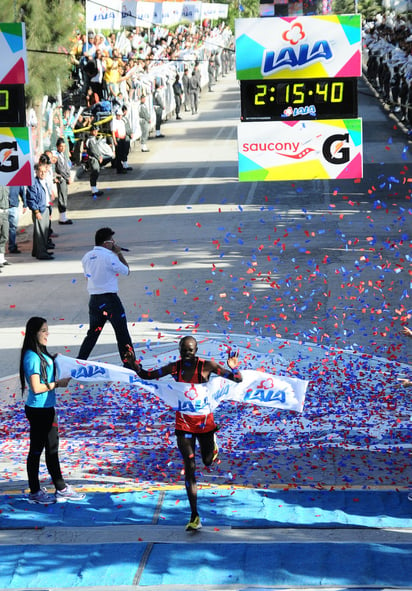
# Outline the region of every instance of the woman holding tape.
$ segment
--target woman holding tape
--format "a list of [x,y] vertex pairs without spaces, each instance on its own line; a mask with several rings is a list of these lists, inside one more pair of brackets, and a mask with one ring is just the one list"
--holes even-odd
[[[57,418],[55,409],[56,399],[55,389],[59,387],[66,387],[70,378],[57,380],[55,374],[54,356],[47,351],[48,329],[47,321],[40,317],[32,317],[27,321],[20,361],[20,376],[22,393],[28,383],[28,394],[25,406],[25,413],[30,425],[30,446],[27,458],[27,468],[30,491],[28,499],[30,503],[48,504],[56,502],[77,501],[84,499],[86,495],[77,492],[65,482],[61,472],[58,451],[59,442]],[[39,476],[40,456],[45,449],[46,465],[56,490],[55,496],[49,495],[46,489],[40,486]]]

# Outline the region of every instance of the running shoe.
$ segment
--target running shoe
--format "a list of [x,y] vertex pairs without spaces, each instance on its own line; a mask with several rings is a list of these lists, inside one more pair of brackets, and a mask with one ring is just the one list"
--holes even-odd
[[202,528],[200,517],[197,515],[191,522],[190,520],[186,526],[185,531],[196,531]]
[[28,502],[32,504],[41,504],[45,505],[52,504],[56,502],[56,498],[53,496],[48,494],[46,489],[42,487],[38,492],[34,493],[30,493],[28,496]]
[[86,496],[85,493],[78,492],[73,489],[70,485],[66,485],[66,488],[61,491],[57,490],[55,495],[56,497],[56,501],[62,503],[60,502],[73,501],[79,501],[84,500]]

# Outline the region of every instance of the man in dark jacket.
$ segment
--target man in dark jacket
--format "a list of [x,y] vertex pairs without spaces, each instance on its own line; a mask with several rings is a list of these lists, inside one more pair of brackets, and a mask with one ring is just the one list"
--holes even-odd
[[48,168],[47,164],[37,164],[36,176],[32,185],[27,188],[26,200],[29,208],[32,212],[33,226],[33,239],[32,256],[40,260],[49,260],[54,258],[52,254],[47,251],[49,235],[49,215],[46,179]]

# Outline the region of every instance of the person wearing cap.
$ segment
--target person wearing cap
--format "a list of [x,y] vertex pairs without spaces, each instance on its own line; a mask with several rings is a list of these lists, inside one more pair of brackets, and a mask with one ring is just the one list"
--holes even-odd
[[115,233],[110,227],[103,227],[96,231],[94,248],[85,254],[82,260],[84,275],[87,279],[87,288],[90,296],[89,301],[89,328],[86,336],[80,348],[77,359],[88,359],[100,335],[107,320],[110,322],[115,332],[120,357],[122,361],[126,358],[126,354],[132,347],[132,343],[128,328],[124,307],[118,295],[118,275],[130,275],[129,267],[124,257],[121,248],[113,238]]
[[92,31],[88,31],[87,37],[87,41],[85,38],[82,48],[82,53],[83,55],[87,53],[89,55],[93,56],[95,52],[96,48],[94,41],[95,41],[95,33]]
[[97,181],[99,176],[101,163],[103,162],[103,155],[99,149],[98,134],[99,129],[97,125],[91,125],[90,137],[86,140],[86,147],[89,159],[90,179],[90,183],[92,195],[95,198],[103,195],[103,191],[97,189]]
[[115,162],[118,175],[119,174],[123,174],[127,172],[122,163],[126,160],[126,127],[125,123],[123,119],[123,114],[120,107],[115,110],[113,120],[112,118],[111,127],[113,142],[115,149]]

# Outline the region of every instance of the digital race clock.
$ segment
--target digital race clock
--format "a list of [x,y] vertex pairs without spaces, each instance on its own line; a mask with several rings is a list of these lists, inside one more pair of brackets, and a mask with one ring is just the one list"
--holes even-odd
[[15,85],[0,85],[0,127],[26,127],[25,97],[23,84],[17,84]]
[[294,79],[284,80],[279,79],[261,80],[250,80],[240,81],[241,91],[241,121],[260,121],[269,120],[280,121],[308,119],[340,119],[357,118],[357,78],[314,78],[298,80]]

